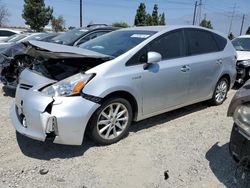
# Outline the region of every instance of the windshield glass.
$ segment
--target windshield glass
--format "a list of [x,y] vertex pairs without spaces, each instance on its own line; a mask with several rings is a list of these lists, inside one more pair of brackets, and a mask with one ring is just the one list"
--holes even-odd
[[85,43],[79,46],[79,47],[93,51],[107,55],[115,57],[117,57],[131,49],[139,44],[157,32],[150,31],[128,30],[124,30],[122,31],[116,31],[99,37]]
[[60,35],[54,38],[53,39],[54,42],[63,44],[68,45],[73,42],[74,42],[81,37],[84,33],[88,31],[88,30],[80,28],[76,28],[78,29],[74,29]]
[[39,40],[43,37],[47,35],[46,33],[41,33],[39,34],[34,34],[29,36],[22,40],[22,42],[24,42],[30,40]]
[[237,38],[233,40],[232,43],[236,50],[241,51],[250,51],[250,38]]
[[19,34],[14,37],[8,40],[7,42],[16,42],[28,36],[24,34]]

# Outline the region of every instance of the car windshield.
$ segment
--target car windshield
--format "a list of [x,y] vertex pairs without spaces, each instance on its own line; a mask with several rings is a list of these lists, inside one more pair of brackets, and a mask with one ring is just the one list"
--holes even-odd
[[241,51],[250,51],[250,38],[237,38],[233,40],[232,43],[236,50]]
[[93,51],[107,55],[115,57],[117,57],[131,49],[139,44],[157,32],[151,31],[130,30],[124,30],[122,31],[118,31],[112,32],[94,39],[83,44],[79,46],[79,47]]
[[60,36],[58,36],[54,38],[53,37],[53,41],[59,43],[67,45],[73,42],[74,42],[81,37],[84,33],[88,31],[88,30],[80,28],[76,28],[78,29],[74,29],[59,35]]

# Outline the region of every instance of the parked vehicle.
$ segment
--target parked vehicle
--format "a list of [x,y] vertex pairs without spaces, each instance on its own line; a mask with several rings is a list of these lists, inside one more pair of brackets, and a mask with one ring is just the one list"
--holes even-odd
[[1,51],[0,58],[0,81],[6,86],[12,88],[16,88],[18,82],[18,78],[22,70],[23,70],[27,67],[25,66],[30,66],[30,64],[28,64],[22,59],[24,59],[28,58],[22,53],[25,53],[27,45],[25,42],[32,40],[42,41],[49,42],[53,37],[58,36],[58,33],[36,33],[32,34],[28,33],[29,34],[22,34],[18,37],[16,37],[12,39],[12,43],[4,44],[0,45],[0,53]]
[[4,28],[0,28],[0,41],[4,41],[6,39],[10,36],[14,35],[15,34],[20,34],[21,32],[21,31],[10,29]]
[[247,162],[248,165],[250,161],[250,80],[248,80],[244,85],[244,86],[239,89],[233,98],[228,109],[228,116],[233,117],[234,122],[232,130],[231,135],[229,146],[229,149],[232,156],[236,162]]
[[193,26],[156,26],[152,27],[140,27],[123,29],[106,34],[83,44],[78,48],[50,43],[31,41],[27,55],[31,56],[32,66],[26,69],[21,73],[16,93],[16,98],[11,110],[11,117],[14,127],[18,132],[34,139],[44,141],[51,138],[55,143],[74,145],[81,145],[86,132],[92,139],[99,144],[111,144],[117,142],[127,134],[132,121],[138,121],[169,111],[188,105],[202,101],[209,100],[215,105],[221,105],[226,98],[227,92],[235,82],[236,72],[235,66],[236,60],[236,52],[230,41],[215,31]]
[[72,46],[78,46],[83,43],[93,39],[107,33],[118,29],[116,28],[101,24],[97,24],[95,25],[89,25],[88,27],[82,28],[76,28],[62,34],[54,38],[53,39],[51,42]]
[[236,50],[238,56],[236,66],[237,71],[237,75],[236,82],[243,85],[250,77],[250,35],[243,35],[245,36],[241,36],[233,40],[232,43]]

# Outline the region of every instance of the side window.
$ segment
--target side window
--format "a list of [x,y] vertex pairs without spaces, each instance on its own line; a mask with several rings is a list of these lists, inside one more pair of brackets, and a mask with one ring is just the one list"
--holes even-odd
[[2,30],[1,30],[0,32],[0,36],[10,36],[16,34],[10,31]]
[[98,37],[105,34],[109,32],[110,31],[100,31],[98,32],[92,33],[82,38],[77,44],[78,45],[82,44],[88,41]]
[[205,31],[197,29],[188,29],[187,28],[186,33],[187,40],[189,44],[189,55],[196,55],[208,53],[219,51],[219,49],[212,35],[212,33]]
[[219,47],[219,51],[225,50],[224,49],[227,43],[227,39],[225,39],[225,38],[218,35],[214,33],[212,34],[216,42],[218,47]]
[[169,59],[182,57],[185,56],[185,47],[184,42],[183,33],[180,29],[180,31],[175,31],[164,35],[164,36],[157,39],[149,45],[149,51],[152,51],[160,53],[162,56],[163,60]]

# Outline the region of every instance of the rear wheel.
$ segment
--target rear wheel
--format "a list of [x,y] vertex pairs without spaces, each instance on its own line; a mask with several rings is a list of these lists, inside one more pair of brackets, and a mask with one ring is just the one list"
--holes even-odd
[[226,78],[222,78],[217,82],[213,96],[211,100],[212,104],[214,105],[218,105],[222,104],[225,100],[227,95],[227,93],[229,89],[229,84],[227,79]]
[[131,123],[132,117],[132,109],[130,103],[126,100],[122,98],[111,98],[113,99],[109,99],[103,103],[101,107],[95,112],[92,118],[90,128],[91,137],[95,142],[99,144],[104,145],[112,144],[122,139],[128,132],[129,127]]

